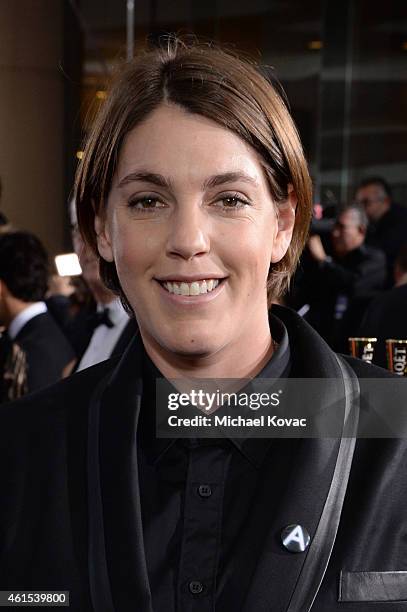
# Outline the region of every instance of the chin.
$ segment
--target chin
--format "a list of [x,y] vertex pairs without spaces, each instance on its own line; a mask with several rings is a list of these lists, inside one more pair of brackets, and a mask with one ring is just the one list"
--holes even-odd
[[208,334],[207,332],[202,334],[178,334],[169,338],[163,339],[164,341],[159,343],[170,352],[184,357],[199,358],[204,358],[214,354],[220,350],[221,344],[215,334]]

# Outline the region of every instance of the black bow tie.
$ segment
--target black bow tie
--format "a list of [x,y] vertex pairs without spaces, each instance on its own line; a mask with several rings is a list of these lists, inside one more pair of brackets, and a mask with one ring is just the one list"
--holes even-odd
[[94,331],[97,328],[101,325],[106,325],[106,327],[111,328],[115,325],[114,324],[109,316],[109,309],[105,308],[103,311],[99,311],[88,317],[88,321],[90,329]]

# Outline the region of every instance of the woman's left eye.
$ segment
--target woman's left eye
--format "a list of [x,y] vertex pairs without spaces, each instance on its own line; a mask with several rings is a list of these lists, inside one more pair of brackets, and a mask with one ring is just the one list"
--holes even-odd
[[233,210],[240,209],[246,206],[250,206],[250,202],[240,196],[236,195],[224,195],[218,198],[217,202],[214,204],[219,204],[221,208],[226,209]]

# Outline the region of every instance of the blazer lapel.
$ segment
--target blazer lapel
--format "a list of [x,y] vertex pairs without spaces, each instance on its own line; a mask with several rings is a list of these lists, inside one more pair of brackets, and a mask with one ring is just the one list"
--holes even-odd
[[342,374],[344,385],[344,426],[337,454],[334,471],[319,522],[305,562],[293,593],[287,612],[309,611],[312,607],[325,574],[331,555],[337,534],[352,463],[358,429],[359,415],[359,398],[360,392],[358,379],[351,369],[342,358],[337,357]]
[[140,612],[152,612],[151,598],[144,549],[141,516],[137,459],[137,439],[136,435],[142,391],[140,352],[140,341],[137,337],[131,344],[111,377],[101,383],[94,393],[89,414],[88,465],[89,527],[89,566],[92,600],[96,612],[125,612],[136,609]]
[[[300,377],[327,379],[325,397],[321,397],[321,404],[343,415],[343,438],[302,439],[300,443],[295,465],[287,478],[285,493],[279,501],[277,511],[273,517],[267,537],[243,607],[243,612],[271,612],[307,612],[311,608],[325,573],[336,537],[351,465],[358,423],[358,384],[355,375],[299,317],[287,310],[273,307],[274,311],[288,326],[293,357],[293,376]],[[284,528],[293,524],[305,527],[311,536],[311,543],[305,552],[293,553],[285,549],[282,543],[281,534]]]
[[[273,517],[246,599],[242,608],[243,612],[282,612],[287,610],[309,552],[309,547],[305,552],[291,553],[282,545],[281,532],[289,525],[299,525],[307,530],[313,541],[329,490],[339,447],[339,440],[331,439],[305,439],[300,442],[296,457],[296,463],[288,476],[284,494],[278,501],[278,508]],[[291,440],[283,440],[287,444],[297,442]]]

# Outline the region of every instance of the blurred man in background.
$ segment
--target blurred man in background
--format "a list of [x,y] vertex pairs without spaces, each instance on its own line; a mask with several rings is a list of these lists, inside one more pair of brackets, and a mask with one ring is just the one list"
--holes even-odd
[[4,402],[21,396],[57,381],[62,377],[64,369],[75,356],[72,348],[54,320],[49,314],[44,299],[47,289],[49,268],[47,253],[38,238],[27,232],[11,232],[0,235],[0,323],[6,327],[0,342],[0,401]]
[[369,177],[362,181],[356,191],[355,201],[365,209],[369,222],[366,238],[366,244],[379,248],[385,253],[387,261],[387,275],[386,286],[390,288],[393,284],[393,272],[395,259],[402,246],[407,243],[407,209],[393,202],[391,187],[382,177]]
[[308,294],[307,298],[310,308],[307,319],[336,350],[347,351],[347,337],[356,334],[367,305],[374,295],[383,288],[386,274],[386,262],[384,254],[379,250],[365,245],[367,221],[364,209],[355,204],[341,207],[331,234],[332,256],[327,254],[318,235],[314,235],[309,238],[308,249],[314,264],[310,269],[305,284]]
[[76,338],[75,343],[81,347],[74,371],[78,371],[100,362],[112,356],[123,353],[131,339],[137,331],[137,325],[135,319],[131,319],[125,311],[116,295],[107,289],[100,277],[98,259],[89,247],[85,245],[78,230],[75,202],[71,200],[69,209],[73,247],[79,259],[82,271],[82,275],[94,299],[94,304],[89,305],[87,311],[76,318],[71,324],[71,333]]

